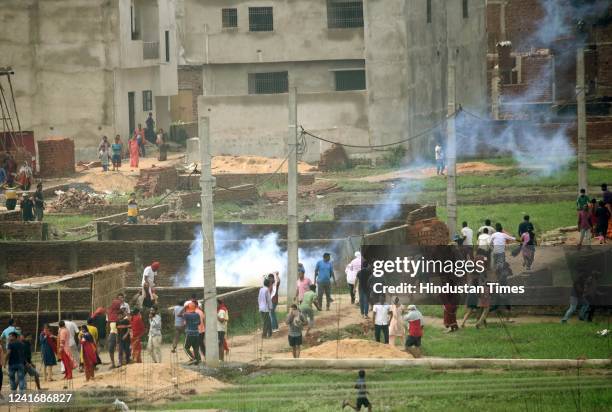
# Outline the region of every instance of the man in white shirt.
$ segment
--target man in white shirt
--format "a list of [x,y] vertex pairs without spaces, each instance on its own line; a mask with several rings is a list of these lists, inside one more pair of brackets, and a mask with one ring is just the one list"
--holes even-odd
[[463,240],[463,247],[466,255],[473,259],[473,230],[468,227],[468,223],[465,221],[462,223],[461,236]]
[[515,241],[515,238],[503,232],[502,224],[497,223],[495,228],[496,232],[491,235],[490,243],[493,248],[493,258],[495,265],[496,271],[499,272],[503,267],[505,263],[505,247],[507,241]]
[[218,333],[219,355],[219,360],[224,361],[225,344],[224,345],[227,328],[228,317],[228,310],[224,303],[222,299],[217,299],[217,305],[218,303],[217,312],[217,329]]
[[436,168],[437,175],[443,175],[444,167],[444,163],[442,151],[442,148],[439,143],[437,143],[434,150],[435,154]]
[[155,284],[155,279],[157,275],[158,270],[160,266],[160,262],[154,261],[151,265],[146,267],[143,272],[141,286],[145,287],[145,283],[149,285],[150,294],[152,295],[154,290]]
[[489,264],[490,256],[490,252],[491,236],[487,227],[481,229],[484,231],[478,236],[477,243],[477,255],[485,257],[487,262],[487,267]]
[[385,299],[383,294],[380,299],[380,303],[374,304],[373,307],[373,319],[375,327],[375,338],[377,342],[380,342],[380,335],[382,331],[384,338],[384,343],[389,345],[389,324],[393,314],[392,314],[390,305],[385,304]]
[[349,290],[351,298],[351,304],[355,304],[355,285],[357,274],[361,269],[361,254],[358,250],[354,255],[354,259],[348,264],[345,270],[347,283],[349,287]]

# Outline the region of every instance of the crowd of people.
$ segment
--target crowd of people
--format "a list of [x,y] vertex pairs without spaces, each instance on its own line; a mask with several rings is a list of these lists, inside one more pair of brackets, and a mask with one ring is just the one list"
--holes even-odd
[[[0,159],[0,193],[4,194],[5,206],[8,211],[14,211],[19,203],[22,221],[42,221],[44,216],[44,196],[41,181],[36,185],[36,189],[33,193],[31,189],[34,182],[34,176],[32,168],[27,160],[17,169],[13,156],[9,154]],[[21,197],[18,193],[21,192]]]
[[578,246],[585,244],[590,245],[593,238],[601,244],[607,243],[607,239],[612,239],[612,192],[609,191],[607,184],[601,184],[601,200],[594,197],[590,198],[586,193],[586,189],[581,189],[578,197],[576,201],[577,219],[577,224],[580,235]]
[[140,123],[136,128],[125,146],[119,134],[116,135],[113,143],[109,141],[107,136],[103,136],[98,148],[98,155],[104,172],[108,171],[111,166],[113,171],[118,171],[121,167],[123,159],[130,159],[130,168],[138,168],[140,157],[146,157],[146,147],[149,145],[156,145],[159,151],[158,160],[164,162],[167,158],[167,150],[168,146],[166,143],[167,137],[162,127],[155,131],[155,121],[151,112],[145,122],[146,127],[144,129]]

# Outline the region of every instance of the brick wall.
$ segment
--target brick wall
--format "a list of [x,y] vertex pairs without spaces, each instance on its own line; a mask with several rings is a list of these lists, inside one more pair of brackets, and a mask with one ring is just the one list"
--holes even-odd
[[506,38],[502,40],[500,14],[501,16],[501,5],[497,4],[487,4],[487,15],[488,53],[495,53],[495,47],[496,43],[503,40],[510,40],[517,51],[527,51],[533,46],[539,46],[534,43],[533,39],[539,24],[545,14],[542,8],[539,0],[509,0],[505,9]]
[[175,190],[178,186],[178,172],[174,166],[169,166],[165,167],[155,167],[147,169],[141,169],[139,179],[134,190],[141,191],[144,197],[148,197],[163,194],[167,190]]
[[[197,106],[198,108],[197,97],[203,95],[203,81],[202,66],[189,66],[181,65],[178,69],[178,86],[179,90],[192,90],[193,98],[192,105],[193,103],[193,119],[198,119]],[[187,120],[183,119],[181,120],[185,121]]]
[[21,219],[21,212],[17,210],[13,210],[15,211],[0,211],[0,222],[9,221],[20,221]]
[[48,224],[43,222],[0,221],[0,239],[38,240],[48,240]]
[[40,176],[45,178],[54,177],[62,177],[71,175],[75,173],[75,163],[74,140],[66,138],[51,138],[38,141],[39,171]]
[[[174,286],[175,275],[185,267],[191,244],[191,240],[179,241],[93,241],[76,243],[68,241],[52,242],[2,242],[0,249],[0,283],[41,275],[72,273],[81,270],[89,269],[117,262],[131,262],[134,268],[127,273],[126,286],[136,286],[140,284],[143,268],[156,259],[161,263],[158,280],[160,286]],[[345,253],[338,241],[328,240],[301,240],[298,247],[306,249],[328,249],[337,256],[339,261],[343,258]],[[241,240],[225,242],[227,247],[238,247],[242,244]],[[279,246],[281,250],[286,249],[286,241],[280,239]]]

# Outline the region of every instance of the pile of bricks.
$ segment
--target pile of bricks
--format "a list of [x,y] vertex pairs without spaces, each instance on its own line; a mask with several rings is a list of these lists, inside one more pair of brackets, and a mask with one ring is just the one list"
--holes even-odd
[[406,220],[406,224],[412,225],[421,220],[435,218],[436,216],[436,206],[426,205],[409,213]]
[[321,154],[319,163],[318,168],[321,171],[329,171],[342,170],[348,168],[350,164],[349,159],[342,145],[333,144],[332,147],[326,150]]
[[149,169],[141,169],[139,179],[135,187],[135,190],[140,191],[144,197],[149,197],[162,194],[167,190],[175,190],[178,186],[178,172],[172,165],[167,167],[153,167]]
[[447,226],[442,222],[436,218],[432,218],[418,221],[408,228],[408,239],[415,240],[418,245],[426,245],[430,246],[445,245],[449,244],[449,232]]
[[71,175],[75,173],[75,151],[74,140],[67,138],[56,137],[38,141],[38,148],[40,175],[42,177],[62,177]]

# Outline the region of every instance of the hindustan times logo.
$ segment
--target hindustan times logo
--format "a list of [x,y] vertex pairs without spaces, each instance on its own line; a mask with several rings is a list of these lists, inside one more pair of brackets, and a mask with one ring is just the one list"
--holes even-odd
[[426,259],[422,257],[419,259],[412,259],[408,257],[397,257],[393,260],[376,260],[373,262],[372,271],[374,277],[381,277],[388,273],[406,274],[413,278],[419,274],[429,274],[433,273],[440,274],[452,274],[458,277],[462,277],[468,274],[483,274],[486,270],[485,261],[478,259],[476,261],[468,260],[448,260]]

